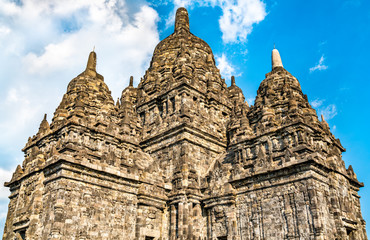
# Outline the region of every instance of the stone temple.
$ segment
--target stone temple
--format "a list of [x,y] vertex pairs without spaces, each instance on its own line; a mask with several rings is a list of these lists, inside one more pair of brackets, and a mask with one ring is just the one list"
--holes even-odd
[[91,51],[85,70],[71,81],[50,123],[44,117],[36,135],[30,138],[24,148],[25,158],[22,165],[17,167],[11,180],[4,184],[11,190],[9,207],[3,239],[66,239],[70,240],[103,239],[173,240],[178,239],[205,240],[290,239],[326,239],[331,240],[366,239],[365,222],[362,217],[358,192],[363,183],[359,182],[351,166],[347,170],[341,156],[345,149],[330,131],[328,124],[323,118],[319,120],[297,80],[284,68],[278,50],[272,50],[272,69],[261,83],[253,106],[249,106],[233,77],[229,88],[216,66],[211,48],[202,40],[190,33],[187,9],[179,8],[176,15],[174,32],[155,47],[150,66],[136,88],[131,77],[129,87],[123,89],[121,98],[115,103],[102,75],[96,72],[97,54]]

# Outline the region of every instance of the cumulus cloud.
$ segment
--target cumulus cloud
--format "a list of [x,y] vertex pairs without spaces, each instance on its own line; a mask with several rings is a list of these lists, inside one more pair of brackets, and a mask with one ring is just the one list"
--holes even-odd
[[255,98],[254,97],[250,97],[246,99],[246,100],[249,105],[253,105],[255,100]]
[[[0,105],[1,116],[0,121],[0,181],[8,181],[12,175],[4,169],[14,170],[17,164],[21,164],[24,156],[20,150],[26,143],[28,136],[35,134],[45,112],[50,120],[66,89],[68,82],[84,70],[86,65],[88,55],[95,45],[98,58],[97,70],[105,77],[105,81],[112,92],[113,97],[117,98],[128,83],[130,75],[133,75],[137,84],[148,65],[155,46],[159,41],[159,36],[157,28],[158,16],[157,12],[142,0],[133,2],[126,0],[84,0],[80,1],[68,0],[63,1],[53,0],[40,1],[36,0],[24,0],[20,1],[6,0],[0,0],[0,72],[2,72],[0,94],[2,98]],[[0,191],[0,223],[4,223],[4,219],[7,209],[5,199],[9,194],[1,182]],[[3,229],[1,224],[0,229],[0,236]]]
[[[190,0],[174,0],[175,8],[182,6],[185,7],[190,7],[195,4],[198,4],[202,6],[210,6],[214,7],[216,6],[222,8],[222,15],[219,20],[219,24],[222,35],[223,42],[227,43],[244,42],[247,40],[247,36],[252,32],[253,26],[261,21],[265,18],[267,14],[266,10],[266,6],[264,2],[260,0],[204,0],[200,1]],[[172,14],[169,19],[167,23],[168,27],[174,20],[174,14]]]
[[137,83],[148,66],[154,48],[159,40],[157,28],[158,15],[156,11],[144,4],[139,4],[136,12],[129,11],[125,1],[110,0],[76,1],[70,0],[64,1],[50,0],[46,1],[30,0],[25,0],[19,5],[17,1],[5,0],[0,0],[0,49],[2,53],[0,57],[0,71],[2,75],[0,94],[6,98],[0,104],[0,110],[5,118],[0,118],[0,129],[3,137],[0,141],[0,150],[8,151],[8,146],[16,146],[19,150],[25,142],[25,134],[33,135],[42,116],[44,111],[49,113],[49,119],[65,91],[68,82],[84,70],[88,55],[95,45],[98,58],[98,70],[104,77],[114,97],[118,97],[123,88],[127,85],[130,75],[134,76]]
[[335,104],[324,105],[325,99],[318,99],[320,98],[316,99],[311,102],[310,103],[312,107],[316,108],[319,116],[323,115],[325,120],[329,120],[335,117],[338,113],[337,108]]
[[1,233],[2,233],[5,222],[5,221],[7,214],[7,209],[9,201],[8,197],[10,194],[10,192],[8,188],[4,187],[4,183],[7,182],[9,182],[12,176],[12,171],[6,170],[0,167],[0,221]]
[[316,99],[312,101],[311,104],[312,107],[317,108],[321,106],[322,106],[322,105],[325,100],[323,99]]
[[[2,118],[0,121],[0,130],[2,133],[2,138],[0,138],[0,148],[9,148],[8,144],[15,144],[11,142],[18,140],[23,131],[22,130],[27,127],[29,121],[35,121],[40,110],[40,104],[31,104],[34,102],[26,96],[32,96],[30,92],[28,87],[22,86],[14,86],[9,89],[7,93],[4,101],[0,103],[0,109],[7,113],[6,117]],[[24,143],[26,139],[22,139],[22,143]],[[12,148],[11,148],[11,150],[17,150]],[[22,138],[25,138],[24,134]]]
[[220,28],[223,34],[222,38],[224,42],[228,42],[247,41],[247,35],[251,33],[253,28],[253,24],[258,23],[264,19],[267,14],[266,12],[265,5],[262,1],[256,0],[241,0],[237,1],[221,1],[221,7],[223,10],[223,15],[219,20]]
[[231,65],[227,59],[225,54],[220,55],[222,56],[216,56],[215,59],[217,64],[217,68],[220,70],[222,77],[227,78],[225,79],[230,79],[234,72],[235,71],[233,66]]
[[313,72],[318,70],[319,71],[325,70],[329,67],[328,66],[324,64],[324,59],[325,61],[324,55],[322,55],[319,61],[315,66],[310,68],[310,70],[309,68],[310,72]]
[[[6,170],[2,168],[0,168],[0,201],[7,200],[10,193],[9,189],[5,187],[4,188],[4,183],[7,182],[9,182],[11,179],[13,171]],[[0,214],[1,217],[4,217],[2,216],[4,215]]]

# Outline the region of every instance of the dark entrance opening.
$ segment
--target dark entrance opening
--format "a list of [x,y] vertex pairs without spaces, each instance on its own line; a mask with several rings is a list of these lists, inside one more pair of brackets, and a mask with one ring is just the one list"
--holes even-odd
[[227,236],[221,236],[216,239],[220,240],[227,240]]
[[26,240],[26,229],[21,229],[23,230],[19,230],[18,232],[22,240]]
[[346,230],[347,234],[349,240],[355,240],[355,235],[354,237],[355,233],[354,235],[355,232],[354,229],[347,228]]

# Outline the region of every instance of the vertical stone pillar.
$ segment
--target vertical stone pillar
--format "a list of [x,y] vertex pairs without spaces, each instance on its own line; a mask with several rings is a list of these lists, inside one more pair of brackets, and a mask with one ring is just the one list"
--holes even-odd
[[189,203],[188,210],[188,233],[189,239],[193,239],[194,234],[193,233],[193,225],[194,221],[192,220],[194,220],[193,209],[193,204],[191,203]]
[[170,214],[171,214],[170,219],[171,224],[170,225],[170,240],[175,240],[176,238],[176,209],[175,205],[171,205]]
[[144,221],[143,216],[143,210],[139,205],[137,211],[136,228],[136,239],[140,239],[141,237],[140,229],[141,229],[143,221]]
[[188,110],[186,103],[186,93],[183,92],[181,95],[181,109],[180,107],[181,111],[181,114],[186,114],[186,113]]
[[200,223],[201,215],[201,207],[199,203],[196,203],[192,210],[193,214],[192,213],[193,217],[193,234],[195,238],[196,239],[200,237],[201,231],[201,225],[200,227],[201,221]]
[[181,100],[177,94],[175,97],[175,112],[179,113],[178,112],[180,111],[181,105]]
[[211,211],[209,208],[207,211],[207,235],[208,239],[212,239],[212,224]]
[[184,207],[182,202],[178,203],[178,238],[181,239],[182,239],[183,235],[183,219],[184,211]]
[[174,112],[175,104],[175,97],[171,97],[173,98],[167,98],[168,112],[169,116],[170,115]]
[[146,124],[150,123],[150,118],[151,120],[149,110],[146,110],[144,113],[144,117],[145,121],[144,125],[148,125]]
[[167,108],[168,104],[168,103],[169,102],[165,101],[162,103],[162,107],[163,111],[162,109],[163,118],[164,118],[167,116],[168,106]]
[[188,203],[184,203],[183,224],[183,235],[184,239],[188,239],[188,220],[189,216],[188,218],[189,212],[189,205]]

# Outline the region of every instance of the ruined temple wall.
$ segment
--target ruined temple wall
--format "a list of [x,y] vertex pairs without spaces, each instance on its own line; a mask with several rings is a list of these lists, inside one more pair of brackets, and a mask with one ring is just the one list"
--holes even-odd
[[359,200],[360,198],[358,194],[359,187],[356,183],[351,181],[343,175],[336,172],[332,172],[328,174],[329,183],[328,188],[326,192],[324,192],[326,198],[326,202],[329,208],[330,212],[334,218],[336,231],[338,236],[347,236],[349,240],[356,239],[367,239],[365,226],[365,222],[362,217]]
[[359,207],[357,191],[355,187],[341,174],[334,172],[329,172],[319,166],[306,166],[296,166],[296,170],[284,170],[278,175],[275,173],[271,173],[254,178],[252,181],[238,188],[238,192],[236,202],[236,206],[238,213],[238,229],[241,239],[351,239],[367,239],[363,221]]
[[[49,185],[49,193],[45,198],[45,206],[50,214],[45,216],[45,226],[42,238],[47,239],[51,236],[57,239],[134,239],[134,233],[136,218],[136,197],[131,194],[122,194],[121,192],[78,182],[67,180],[59,180]],[[83,188],[83,191],[78,190]]]
[[169,223],[169,213],[167,208],[163,209],[158,208],[153,206],[143,205],[139,205],[137,212],[137,220],[136,233],[135,240],[146,240],[146,238],[161,239],[169,239],[169,233],[168,229]]
[[10,203],[10,208],[4,233],[3,240],[23,239],[135,239],[135,231],[137,215],[137,198],[138,184],[132,175],[115,172],[111,169],[105,169],[91,164],[91,168],[81,165],[76,159],[58,159],[53,163],[51,158],[49,164],[44,169],[11,183],[10,187],[12,191]]
[[311,170],[304,171],[271,179],[268,176],[263,180],[256,181],[252,184],[238,189],[236,204],[238,211],[238,230],[242,239],[323,239],[321,233],[325,230],[326,239],[334,239],[333,230],[334,221],[330,215],[328,206],[319,189],[323,189],[325,185],[314,178],[315,173]]
[[[43,197],[44,208],[42,218],[41,227],[43,230],[41,239],[135,239],[135,230],[137,210],[137,198],[135,194],[124,192],[120,189],[115,189],[114,184],[107,183],[107,186],[100,186],[97,181],[91,182],[74,180],[65,178],[59,178],[48,183],[45,187],[45,194]],[[110,184],[112,188],[108,187]]]
[[31,236],[29,239],[39,239],[41,232],[40,225],[41,221],[40,218],[43,211],[42,195],[44,190],[43,182],[44,178],[43,172],[37,172],[32,174],[27,178],[19,181],[11,187],[11,191],[9,209],[3,237],[4,240],[12,240],[26,233]]
[[13,220],[15,213],[17,198],[13,196],[12,195],[14,194],[12,194],[8,205],[8,211],[6,220],[4,228],[4,232],[2,238],[3,240],[7,240],[14,239],[13,226]]
[[210,141],[210,137],[193,130],[186,129],[184,132],[174,135],[160,136],[143,150],[147,151],[158,162],[160,167],[164,172],[166,176],[171,177],[174,171],[175,166],[181,161],[190,165],[201,175],[205,174],[213,160],[218,156],[225,151],[225,147],[221,144],[214,141]]
[[238,231],[238,224],[237,211],[234,204],[230,204],[227,199],[222,199],[224,200],[217,203],[211,207],[206,209],[207,223],[207,235],[206,239],[215,240],[220,240],[218,239],[227,240],[240,239],[241,237]]

